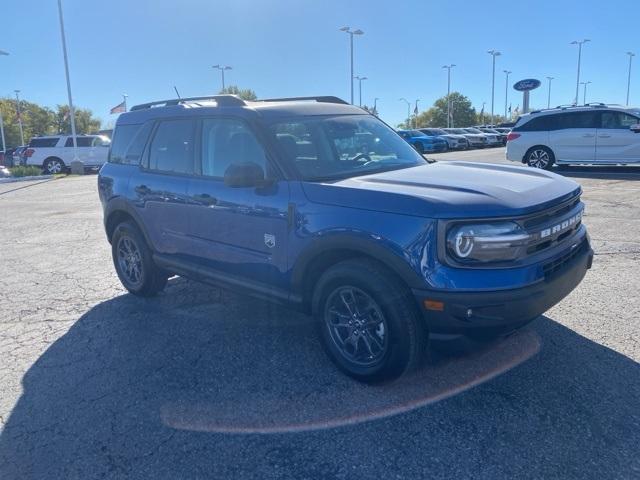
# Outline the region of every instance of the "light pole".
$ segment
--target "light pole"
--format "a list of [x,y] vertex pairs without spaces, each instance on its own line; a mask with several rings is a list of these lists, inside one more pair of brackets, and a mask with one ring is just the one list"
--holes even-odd
[[127,100],[128,96],[127,94],[123,94],[123,95],[124,111],[127,112]]
[[16,98],[16,111],[18,120],[19,128],[21,139],[21,145],[24,145],[24,140],[23,125],[21,115],[22,114],[20,105],[20,101],[19,96],[20,90],[14,90]]
[[353,104],[354,102],[354,87],[353,83],[354,77],[354,64],[353,45],[353,41],[354,35],[363,35],[364,33],[361,29],[351,30],[350,26],[346,26],[341,28],[340,27],[340,31],[347,33],[350,37],[350,103]]
[[451,127],[450,126],[451,116],[451,104],[450,93],[451,73],[451,69],[455,67],[455,64],[451,64],[449,65],[445,65],[441,68],[447,68],[447,128]]
[[376,116],[378,115],[377,106],[377,101],[380,99],[377,97],[374,98],[373,114]]
[[503,70],[506,76],[505,87],[505,100],[504,113],[504,117],[505,121],[507,121],[507,117],[508,97],[508,92],[509,76],[512,72],[507,70]]
[[590,41],[589,39],[584,39],[580,41],[573,41],[569,44],[574,45],[578,45],[578,55],[577,72],[576,89],[575,100],[574,104],[576,105],[578,104],[579,94],[580,77],[581,59],[581,55],[582,45]]
[[629,57],[628,80],[627,85],[626,104],[628,107],[629,103],[630,87],[631,73],[632,59],[635,55],[635,53],[628,51],[630,52],[626,52],[626,53]]
[[403,97],[398,100],[400,101],[404,101],[407,105],[407,119],[406,128],[409,129],[410,127],[410,119],[411,115],[410,112],[411,102],[410,102],[405,98]]
[[551,83],[554,78],[554,77],[549,76],[545,77],[548,79],[548,103],[547,108],[550,108],[551,90]]
[[[64,26],[62,6],[61,0],[58,0],[58,7],[60,27],[64,61],[69,107],[70,122],[71,124],[74,158],[71,166],[72,168],[72,172],[80,174],[84,173],[84,169],[81,164],[79,169],[76,162],[80,162],[78,155],[75,119],[75,110],[73,105],[70,79],[65,35]],[[76,168],[73,167],[75,163]]]
[[501,52],[494,50],[489,50],[488,52],[492,57],[492,82],[491,105],[491,123],[493,123],[494,111],[494,105],[495,83],[495,67],[496,57],[501,55]]
[[586,99],[587,89],[587,85],[593,83],[590,81],[586,81],[588,82],[580,82],[580,84],[584,86],[583,99],[583,104],[586,105]]
[[231,70],[232,68],[233,67],[229,66],[217,64],[217,65],[212,66],[212,68],[220,70],[221,74],[222,91],[226,90],[225,89],[225,78],[224,74],[225,70]]
[[361,108],[362,104],[362,81],[366,80],[369,78],[365,76],[355,76],[355,79],[357,79],[359,83],[359,105]]
[[[0,134],[2,141],[2,151],[6,151],[6,145],[5,138],[3,120],[2,111],[0,108]],[[8,56],[9,54],[8,52],[1,50],[0,51],[0,56]]]

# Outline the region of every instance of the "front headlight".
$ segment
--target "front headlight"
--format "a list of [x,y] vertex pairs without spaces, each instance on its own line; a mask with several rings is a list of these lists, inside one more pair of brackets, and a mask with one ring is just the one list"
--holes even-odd
[[522,257],[526,252],[529,236],[516,222],[505,222],[455,225],[449,229],[446,236],[447,252],[455,261],[462,263],[479,263],[509,261]]

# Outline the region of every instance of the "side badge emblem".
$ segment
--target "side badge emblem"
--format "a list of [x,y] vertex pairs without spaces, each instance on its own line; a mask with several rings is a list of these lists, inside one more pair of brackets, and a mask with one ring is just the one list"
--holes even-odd
[[269,248],[274,248],[276,244],[276,240],[275,235],[271,234],[264,234],[264,241],[265,245]]

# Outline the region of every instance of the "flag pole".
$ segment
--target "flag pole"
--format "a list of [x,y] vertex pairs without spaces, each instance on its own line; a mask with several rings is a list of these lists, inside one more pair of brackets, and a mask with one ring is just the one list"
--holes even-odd
[[123,100],[124,107],[124,111],[126,114],[127,110],[127,99],[128,95],[127,94],[123,94],[123,96],[124,102]]

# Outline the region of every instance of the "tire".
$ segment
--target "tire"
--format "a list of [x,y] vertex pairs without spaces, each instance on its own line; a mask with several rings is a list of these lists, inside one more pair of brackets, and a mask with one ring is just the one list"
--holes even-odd
[[414,149],[415,147],[416,151],[422,155],[424,154],[424,146],[420,143],[418,142],[414,144]]
[[44,173],[49,174],[56,174],[63,173],[65,166],[64,162],[60,158],[54,157],[48,157],[43,163],[43,169]]
[[168,274],[156,266],[152,258],[152,253],[138,227],[128,220],[117,225],[112,236],[112,257],[117,274],[123,286],[131,293],[138,296],[147,297],[153,296],[163,290],[167,282]]
[[525,155],[524,159],[526,164],[530,167],[535,168],[550,170],[553,165],[555,161],[555,157],[552,151],[548,147],[542,146],[536,146],[529,149]]
[[312,303],[312,310],[320,331],[320,336],[325,350],[330,358],[341,371],[357,380],[368,383],[375,383],[393,380],[419,365],[428,342],[428,335],[425,324],[409,291],[394,274],[378,263],[367,259],[351,259],[337,264],[326,271],[319,280],[314,291]]

